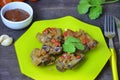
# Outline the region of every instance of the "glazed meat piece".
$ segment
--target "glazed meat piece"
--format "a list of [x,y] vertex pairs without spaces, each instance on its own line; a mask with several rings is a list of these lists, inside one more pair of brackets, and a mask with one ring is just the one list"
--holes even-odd
[[36,35],[38,36],[36,36],[39,41],[39,42],[43,43],[42,49],[43,48],[45,51],[46,49],[48,54],[54,54],[52,55],[59,54],[62,52],[62,44],[61,46],[62,40],[62,33],[61,29],[57,28],[49,28],[45,29],[42,33],[43,34],[39,33]]
[[95,40],[87,33],[82,30],[77,31],[79,32],[74,32],[74,31],[67,29],[69,30],[65,31],[63,35],[64,35],[64,40],[69,36],[74,36],[72,37],[78,38],[85,47],[85,50],[81,52],[85,52],[89,50],[93,49],[97,46],[98,42]]
[[56,61],[56,68],[60,71],[62,72],[68,69],[71,69],[77,65],[81,60],[84,56],[82,53],[73,54],[65,53],[61,55]]
[[78,37],[82,43],[82,44],[86,45],[86,49],[88,49],[86,51],[90,50],[96,47],[98,43],[97,41],[92,38],[89,34],[84,32],[83,30],[79,30],[79,33],[78,31],[76,37]]
[[60,46],[61,41],[62,37],[62,30],[58,28],[49,28],[45,29],[42,33],[38,33],[37,36],[36,36],[39,41],[40,42],[44,44],[49,44],[47,43],[52,42],[54,45],[59,46]]
[[34,65],[49,65],[54,63],[55,62],[55,58],[52,56],[48,54],[47,53],[44,49],[40,49],[36,48],[32,51],[31,55],[32,59]]

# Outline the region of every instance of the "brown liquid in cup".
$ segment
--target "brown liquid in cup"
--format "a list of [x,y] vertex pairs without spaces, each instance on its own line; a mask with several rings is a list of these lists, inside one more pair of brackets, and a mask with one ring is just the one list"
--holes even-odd
[[16,21],[21,21],[26,19],[30,16],[29,13],[24,10],[20,9],[13,9],[11,10],[7,10],[4,15],[5,18],[11,21],[18,22]]

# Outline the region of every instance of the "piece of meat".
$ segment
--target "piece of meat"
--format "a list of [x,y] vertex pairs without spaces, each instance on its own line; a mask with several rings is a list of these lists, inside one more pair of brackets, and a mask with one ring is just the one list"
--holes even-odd
[[56,67],[58,70],[62,72],[68,69],[72,69],[74,67],[79,63],[84,56],[84,55],[80,53],[78,54],[73,54],[63,53],[65,54],[61,54],[63,55],[59,57],[56,61]]
[[37,33],[36,37],[40,43],[44,43],[42,44],[46,43],[50,42],[50,41],[52,37],[50,34],[46,35],[40,34],[42,33]]
[[61,42],[62,36],[62,30],[58,28],[49,28],[45,29],[42,33],[37,33],[36,38],[37,38],[39,42],[43,43],[43,44],[51,42],[52,39],[57,40],[55,41]]
[[82,43],[82,44],[86,46],[86,49],[82,52],[85,52],[89,50],[94,49],[96,47],[97,47],[98,42],[95,40],[87,33],[82,30],[79,30],[79,33],[78,31],[76,35],[78,35],[75,37],[79,38]]
[[84,53],[87,51],[88,51],[95,48],[97,46],[98,42],[95,40],[87,33],[85,31],[80,29],[81,30],[77,31],[76,32],[69,29],[68,30],[64,32],[63,37],[64,35],[64,39],[65,41],[68,36],[72,36],[80,40],[81,43],[85,46],[85,50],[81,51]]
[[55,58],[52,56],[48,54],[47,53],[44,49],[40,49],[36,48],[32,51],[31,55],[33,63],[33,64],[38,65],[49,65],[54,63],[55,62]]
[[43,44],[42,48],[47,51],[48,54],[54,54],[52,55],[60,54],[62,51],[62,44],[61,46],[62,38],[62,30],[58,28],[46,28],[42,33],[38,33],[36,36],[36,37],[40,43],[44,43]]

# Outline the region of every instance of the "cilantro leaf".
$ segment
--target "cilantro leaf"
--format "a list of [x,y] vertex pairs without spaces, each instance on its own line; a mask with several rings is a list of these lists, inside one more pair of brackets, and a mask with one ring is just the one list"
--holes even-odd
[[82,50],[86,49],[85,48],[85,46],[81,43],[74,43],[74,45],[77,49]]
[[72,53],[76,51],[76,48],[80,50],[84,50],[85,48],[85,47],[80,41],[80,40],[74,37],[70,36],[69,35],[62,46],[63,46],[63,51],[70,53]]
[[[92,20],[97,18],[101,15],[99,14],[102,14],[102,4],[114,3],[120,1],[118,0],[80,0],[79,5],[78,3],[77,9],[79,14],[87,14],[85,13],[89,12],[88,15],[89,13],[89,18]],[[89,11],[90,9],[90,13]]]
[[74,51],[76,50],[73,44],[65,43],[67,44],[63,44],[63,51],[70,53],[76,52]]
[[68,36],[65,42],[67,43],[74,42],[79,42],[81,41],[76,38],[71,36]]
[[91,6],[88,2],[88,0],[80,0],[80,2],[77,8],[78,12],[81,14],[86,14]]
[[95,6],[90,9],[89,18],[91,19],[95,19],[99,17],[100,15],[101,13],[102,15],[102,6],[98,5],[99,6]]

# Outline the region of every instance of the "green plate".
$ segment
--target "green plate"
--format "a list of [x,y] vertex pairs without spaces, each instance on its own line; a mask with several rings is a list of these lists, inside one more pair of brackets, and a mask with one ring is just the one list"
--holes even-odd
[[[18,60],[20,67],[21,72],[26,75],[32,78],[32,79],[39,80],[94,80],[100,72],[110,57],[110,52],[107,46],[103,35],[100,28],[97,27],[89,24],[87,24],[75,18],[70,16],[68,16],[61,18],[57,19],[47,20],[43,20],[34,22],[30,28],[15,42],[15,48]],[[68,70],[64,72],[60,72],[57,70],[56,69],[55,65],[48,66],[44,67],[36,66],[33,65],[32,62],[30,55],[33,49],[36,48],[41,48],[41,46],[42,44],[38,42],[37,38],[36,40],[36,35],[38,32],[42,32],[46,27],[51,27],[62,28],[64,32],[65,29],[71,29],[75,31],[77,31],[80,29],[84,30],[85,31],[89,34],[96,40],[100,43],[98,45],[94,50],[92,50],[89,52],[85,53],[85,58],[76,68],[72,70]]]

